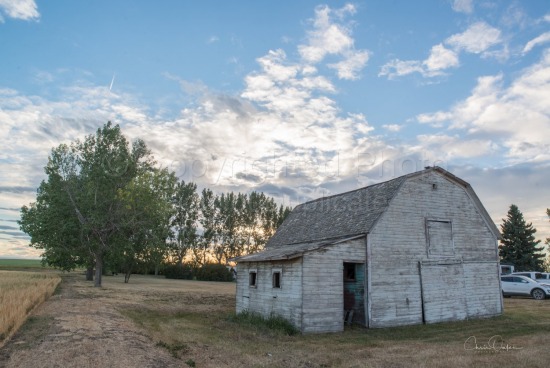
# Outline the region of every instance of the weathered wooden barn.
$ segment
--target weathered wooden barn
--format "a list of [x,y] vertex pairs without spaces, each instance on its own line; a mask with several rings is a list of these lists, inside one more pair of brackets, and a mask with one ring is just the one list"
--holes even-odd
[[499,315],[503,311],[499,277],[498,230],[469,184],[438,166],[353,191],[319,199],[297,206],[269,241],[264,251],[237,258],[236,312],[247,310],[267,316],[274,314],[285,317],[304,333],[342,331],[346,322],[358,323],[373,328],[457,320]]

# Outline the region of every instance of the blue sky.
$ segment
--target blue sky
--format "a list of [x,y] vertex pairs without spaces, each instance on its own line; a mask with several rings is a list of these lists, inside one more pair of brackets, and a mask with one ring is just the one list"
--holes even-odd
[[545,211],[550,205],[550,3],[545,0],[517,1],[472,1],[468,0],[320,2],[232,1],[66,1],[0,0],[0,213],[0,256],[32,257],[40,253],[27,246],[29,240],[17,227],[18,209],[34,199],[50,149],[92,133],[109,120],[120,124],[127,137],[145,139],[160,165],[173,169],[180,178],[220,192],[262,190],[288,205],[372,184],[436,164],[469,181],[498,226],[513,202],[537,228],[540,240],[550,236],[550,226]]

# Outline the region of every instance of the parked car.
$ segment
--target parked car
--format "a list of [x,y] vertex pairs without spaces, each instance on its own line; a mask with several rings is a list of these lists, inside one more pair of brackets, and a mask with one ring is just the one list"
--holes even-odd
[[512,275],[525,276],[530,278],[535,281],[539,282],[543,282],[548,281],[548,279],[544,277],[543,273],[539,272],[531,271],[524,271],[522,272],[514,272],[510,274]]
[[541,281],[538,282],[540,282],[550,284],[550,273],[544,273],[543,271],[542,275],[543,277]]
[[516,275],[508,275],[504,276],[501,276],[501,285],[503,296],[530,296],[537,300],[542,300],[550,296],[550,285],[538,283],[529,277]]

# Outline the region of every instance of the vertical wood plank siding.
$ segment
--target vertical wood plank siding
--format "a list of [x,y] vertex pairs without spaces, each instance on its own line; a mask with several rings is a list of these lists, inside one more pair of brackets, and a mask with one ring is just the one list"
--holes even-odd
[[[249,262],[239,263],[237,267],[237,278],[236,309],[237,313],[247,310],[258,313],[268,318],[272,314],[283,316],[300,329],[302,328],[301,323],[302,318],[301,313],[302,294],[301,275],[302,271],[301,264],[301,260],[298,258],[293,260],[272,262]],[[272,281],[272,273],[274,270],[281,271],[281,288],[273,288]],[[249,287],[248,275],[250,270],[256,270],[257,274],[257,278],[256,287]]]
[[343,262],[364,263],[366,252],[364,239],[360,238],[348,242],[336,244],[319,250],[306,253],[303,257],[303,312],[304,316],[302,330],[304,332],[333,332],[342,331],[344,327],[343,266]]
[[[471,199],[463,188],[432,172],[411,178],[404,183],[386,211],[380,218],[369,235],[370,259],[369,301],[370,315],[369,327],[382,327],[422,323],[422,307],[419,262],[425,262],[422,273],[426,322],[433,322],[481,316],[490,316],[502,313],[498,272],[498,259],[496,255],[496,240]],[[426,220],[451,221],[452,228],[453,253],[445,256],[427,255]],[[455,263],[447,265],[426,265],[437,261]]]

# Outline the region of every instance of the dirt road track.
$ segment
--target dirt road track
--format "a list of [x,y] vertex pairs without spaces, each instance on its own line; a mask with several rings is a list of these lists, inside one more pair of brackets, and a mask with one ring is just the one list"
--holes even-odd
[[103,367],[183,367],[185,363],[172,357],[168,351],[159,347],[118,312],[116,307],[121,307],[120,301],[113,298],[89,298],[85,292],[98,292],[89,288],[82,288],[82,277],[65,277],[58,292],[35,311],[29,321],[0,351],[0,368],[6,368]]

